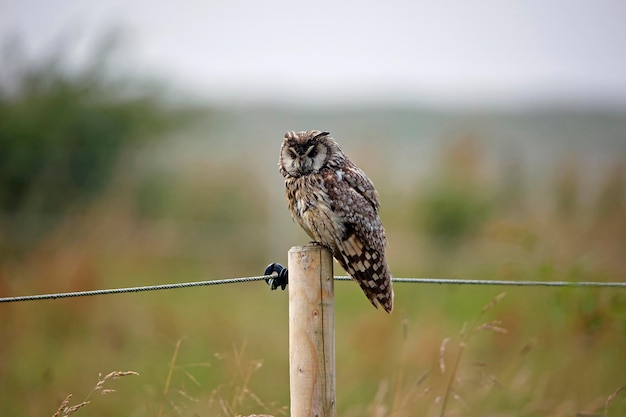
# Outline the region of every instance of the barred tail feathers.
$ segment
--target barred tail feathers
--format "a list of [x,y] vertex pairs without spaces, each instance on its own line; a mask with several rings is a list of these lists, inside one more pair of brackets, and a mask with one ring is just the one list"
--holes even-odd
[[333,249],[333,255],[338,262],[359,285],[374,307],[382,306],[385,311],[389,313],[393,310],[394,295],[391,280],[392,276],[387,264],[384,259],[382,254],[370,247],[363,246],[355,234],[340,242]]

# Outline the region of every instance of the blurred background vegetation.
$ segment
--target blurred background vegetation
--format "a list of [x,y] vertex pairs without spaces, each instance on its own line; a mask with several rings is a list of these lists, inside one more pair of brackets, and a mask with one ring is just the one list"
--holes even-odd
[[[370,175],[381,195],[383,220],[390,240],[388,255],[395,276],[497,279],[626,281],[626,115],[623,111],[546,108],[507,110],[375,106],[320,108],[267,106],[223,107],[169,100],[162,85],[110,76],[110,44],[104,42],[87,67],[69,71],[60,51],[43,60],[28,60],[14,45],[0,84],[0,296],[72,291],[257,275],[271,262],[285,262],[288,248],[309,241],[288,216],[277,166],[278,152],[284,130],[329,129],[350,157]],[[141,375],[113,381],[114,394],[92,396],[84,415],[162,416],[288,414],[287,293],[271,291],[262,283],[174,291],[0,305],[0,415],[51,415],[69,392],[80,403],[102,375],[114,370],[133,370]],[[626,394],[618,394],[607,404],[608,397],[626,383],[626,292],[614,289],[550,289],[510,288],[502,301],[485,312],[481,319],[507,331],[475,331],[463,353],[446,409],[449,415],[543,416],[625,416]],[[396,285],[396,310],[391,317],[373,309],[355,284],[336,284],[338,409],[341,416],[438,415],[462,338],[462,331],[502,289],[441,286]]]

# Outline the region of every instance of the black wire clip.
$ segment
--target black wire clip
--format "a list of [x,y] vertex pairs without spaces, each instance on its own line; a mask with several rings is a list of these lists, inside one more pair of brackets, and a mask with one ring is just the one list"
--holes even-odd
[[269,285],[271,290],[275,290],[280,287],[284,291],[288,283],[288,269],[277,263],[272,263],[267,266],[264,272],[264,275],[272,275],[272,278],[266,278],[265,281]]

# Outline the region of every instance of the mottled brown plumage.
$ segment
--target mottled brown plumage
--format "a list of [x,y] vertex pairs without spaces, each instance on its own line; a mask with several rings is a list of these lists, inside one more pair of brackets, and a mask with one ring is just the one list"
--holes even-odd
[[391,281],[391,273],[385,259],[386,237],[378,212],[379,206],[378,197],[373,185],[365,173],[349,160],[329,133],[315,130],[303,132],[287,132],[280,151],[279,168],[285,179],[288,206],[293,217],[314,241],[330,249],[334,257],[353,279],[357,281],[374,307],[380,305],[389,313],[393,308],[393,291]]

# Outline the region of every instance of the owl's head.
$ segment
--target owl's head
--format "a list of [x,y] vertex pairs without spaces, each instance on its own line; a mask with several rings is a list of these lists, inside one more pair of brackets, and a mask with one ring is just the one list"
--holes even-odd
[[309,131],[295,132],[291,131],[286,133],[280,150],[279,167],[283,176],[299,177],[319,172],[322,168],[335,165],[344,160],[345,156],[333,138],[329,136],[329,132],[314,131]]

